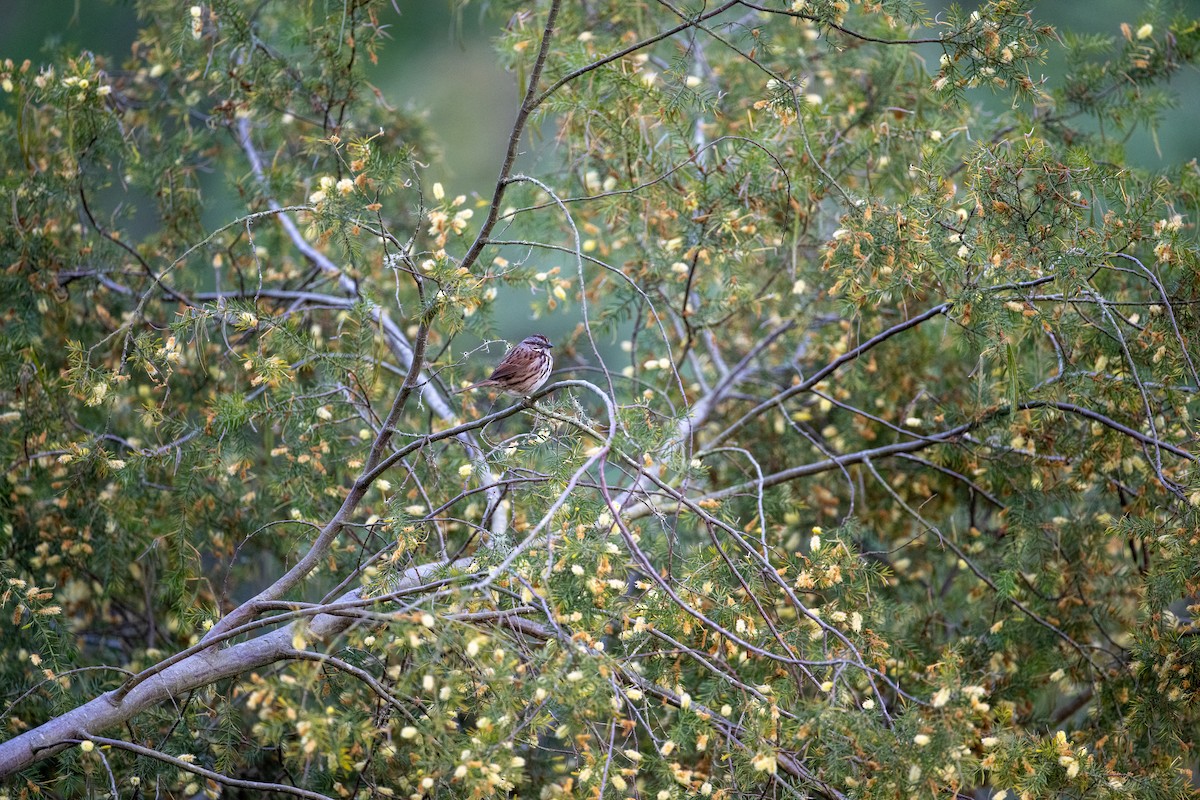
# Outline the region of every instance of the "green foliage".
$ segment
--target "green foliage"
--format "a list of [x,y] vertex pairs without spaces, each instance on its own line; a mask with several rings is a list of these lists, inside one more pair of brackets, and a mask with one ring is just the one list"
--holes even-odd
[[[140,33],[130,55],[58,53],[45,64],[0,64],[0,124],[14,145],[0,151],[0,467],[0,589],[5,797],[88,797],[103,791],[174,797],[301,788],[331,797],[991,797],[1189,797],[1199,714],[1197,621],[1200,563],[1197,175],[1195,162],[1149,174],[1125,163],[1125,139],[1175,102],[1169,79],[1200,56],[1200,22],[1151,8],[1108,38],[1047,29],[1026,2],[1001,0],[931,18],[909,0],[715,4],[495,2],[497,61],[533,86],[511,135],[510,152],[536,151],[492,186],[444,186],[427,178],[439,144],[419,115],[392,109],[366,80],[396,14],[388,2],[179,5],[139,0]],[[451,391],[488,373],[469,342],[522,314],[555,338],[559,387],[515,405]],[[1066,52],[1067,72],[1034,80],[1054,48]],[[971,107],[984,87],[1006,101],[995,115]],[[90,728],[100,709],[118,708],[121,724]],[[54,726],[78,707],[89,716],[65,734]],[[164,687],[162,701],[131,708],[140,691]],[[29,753],[29,730],[59,737]]]

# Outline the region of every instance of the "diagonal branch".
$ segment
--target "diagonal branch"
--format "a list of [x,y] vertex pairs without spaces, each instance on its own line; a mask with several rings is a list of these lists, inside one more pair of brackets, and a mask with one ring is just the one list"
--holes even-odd
[[[224,648],[205,647],[153,674],[122,696],[115,691],[107,692],[36,727],[0,744],[0,778],[9,776],[42,759],[50,757],[85,739],[97,740],[88,732],[105,730],[127,722],[143,711],[193,690],[287,659],[293,650],[293,626],[288,625],[256,638]],[[327,640],[343,632],[357,620],[356,616],[320,612],[303,629],[308,640]],[[408,569],[397,583],[397,590],[418,587],[446,567],[441,561]]]
[[81,741],[89,741],[104,747],[123,750],[154,759],[229,787],[253,790],[257,792],[289,795],[314,800],[334,800],[329,796],[313,791],[285,784],[233,778],[151,748],[125,741],[99,736],[85,735]]
[[561,5],[561,0],[553,0],[550,7],[539,50],[530,74],[525,94],[510,134],[506,150],[487,215],[474,241],[463,258],[460,266],[469,270],[474,264],[487,241],[500,215],[502,200],[508,185],[520,142],[530,115],[541,103],[545,95],[537,96],[537,89],[549,52],[550,43]]
[[807,379],[764,401],[750,410],[707,443],[708,448],[717,446],[746,424],[769,409],[782,403],[792,397],[808,390],[845,364],[856,359],[874,347],[903,332],[915,327],[928,320],[946,313],[954,305],[949,302],[944,302],[924,312],[887,329],[830,362]]

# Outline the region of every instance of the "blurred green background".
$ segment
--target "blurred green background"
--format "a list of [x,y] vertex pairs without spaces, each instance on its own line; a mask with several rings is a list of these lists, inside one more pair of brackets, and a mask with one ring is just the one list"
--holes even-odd
[[[459,0],[397,0],[382,18],[393,41],[385,49],[371,79],[391,105],[424,111],[443,144],[441,156],[431,167],[430,179],[443,181],[449,194],[477,191],[489,194],[519,97],[514,76],[497,68],[490,39],[502,21],[488,14],[488,3],[476,2],[455,10]],[[116,64],[127,58],[137,27],[133,4],[127,0],[0,0],[0,57],[45,61],[60,48],[70,51],[87,50],[108,55]],[[1128,144],[1131,163],[1152,169],[1200,156],[1200,75],[1190,69],[1176,78],[1172,87],[1181,103],[1165,115],[1155,137],[1140,129]],[[1035,6],[1035,18],[1064,31],[1118,35],[1121,21],[1137,27],[1148,4],[1137,0],[1045,0]],[[1165,8],[1200,16],[1200,0],[1166,3]],[[1061,72],[1061,59],[1053,51],[1043,71],[1052,76]],[[990,92],[981,89],[968,96],[971,102],[992,103]],[[932,14],[941,11],[950,3],[934,0],[926,5]],[[180,2],[181,25],[185,24],[187,2]],[[959,5],[969,8],[979,5],[968,1]]]

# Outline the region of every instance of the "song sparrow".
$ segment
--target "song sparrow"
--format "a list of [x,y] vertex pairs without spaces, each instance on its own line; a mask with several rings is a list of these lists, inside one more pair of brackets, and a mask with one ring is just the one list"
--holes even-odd
[[550,350],[553,346],[543,334],[535,334],[526,338],[507,352],[488,379],[457,390],[458,393],[481,387],[496,386],[505,392],[521,396],[528,396],[542,386],[548,378],[553,367],[553,360]]

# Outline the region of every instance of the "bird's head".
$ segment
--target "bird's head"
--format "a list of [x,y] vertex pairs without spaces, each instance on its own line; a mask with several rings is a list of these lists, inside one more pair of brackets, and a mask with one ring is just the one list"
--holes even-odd
[[534,334],[524,339],[521,343],[521,345],[541,350],[546,350],[554,348],[552,344],[543,334]]

